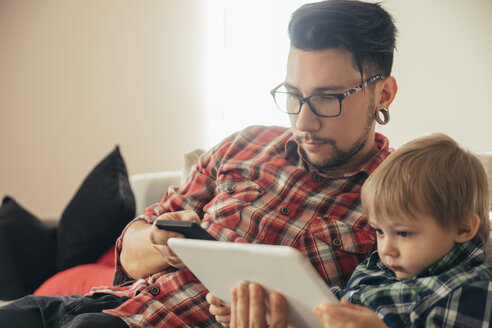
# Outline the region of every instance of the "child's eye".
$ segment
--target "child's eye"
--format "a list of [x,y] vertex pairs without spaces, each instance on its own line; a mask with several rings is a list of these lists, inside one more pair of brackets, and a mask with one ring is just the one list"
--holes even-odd
[[383,232],[381,229],[377,228],[375,228],[375,230],[377,234],[381,234],[382,236]]
[[408,237],[412,234],[410,232],[404,231],[398,231],[397,234],[398,236],[403,237]]

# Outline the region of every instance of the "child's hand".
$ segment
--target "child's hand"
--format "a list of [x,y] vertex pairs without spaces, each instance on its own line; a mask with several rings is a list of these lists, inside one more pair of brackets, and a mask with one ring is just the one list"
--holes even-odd
[[209,310],[211,314],[215,316],[216,321],[220,323],[225,327],[229,327],[230,321],[230,312],[231,308],[227,306],[225,306],[221,300],[211,293],[206,294],[206,300],[210,305]]
[[322,303],[313,309],[313,312],[319,322],[326,328],[355,328],[359,327],[370,328],[378,328],[387,327],[385,323],[370,309],[359,305],[355,305],[344,299],[342,299],[340,305]]

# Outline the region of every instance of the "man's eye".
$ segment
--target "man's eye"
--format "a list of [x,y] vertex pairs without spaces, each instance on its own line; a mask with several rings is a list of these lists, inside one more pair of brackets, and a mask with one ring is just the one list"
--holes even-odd
[[398,236],[403,237],[409,237],[411,233],[410,232],[402,231],[398,231],[397,234]]
[[333,101],[338,100],[337,98],[331,95],[323,94],[318,96],[320,97],[320,98],[325,101]]
[[338,98],[328,95],[316,95],[311,98],[311,100],[312,102],[322,104],[327,104],[334,103],[334,102],[338,103]]
[[300,96],[298,94],[292,93],[288,92],[290,93],[286,93],[287,96],[285,96],[289,99],[296,99]]

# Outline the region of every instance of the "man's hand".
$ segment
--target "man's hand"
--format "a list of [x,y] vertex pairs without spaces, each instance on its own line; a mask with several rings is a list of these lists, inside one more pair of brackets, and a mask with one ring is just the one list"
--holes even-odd
[[378,317],[374,311],[366,307],[355,305],[344,299],[342,299],[340,304],[332,304],[322,303],[318,306],[314,308],[313,312],[319,322],[326,328],[355,328],[359,327],[370,328],[387,328],[387,325]]
[[[167,245],[167,240],[172,237],[183,237],[181,234],[159,229],[154,225],[149,224],[141,219],[132,223],[126,231],[123,240],[122,250],[120,256],[120,262],[126,273],[131,277],[135,279],[143,278],[163,270],[170,266],[183,267],[182,263]],[[184,220],[200,222],[200,219],[194,211],[188,210],[172,213],[165,213],[156,219],[177,220]]]
[[255,283],[248,284],[241,283],[232,289],[232,298],[230,322],[230,328],[238,327],[243,328],[250,327],[261,328],[265,327],[280,328],[287,327],[287,303],[284,297],[280,294],[276,292],[272,292],[269,297],[270,307],[270,316],[269,323],[267,323],[266,297],[263,288],[259,285]]
[[153,246],[162,256],[166,263],[176,268],[184,268],[185,266],[182,262],[170,248],[167,244],[168,239],[174,237],[183,238],[182,234],[157,228],[155,224],[155,221],[162,220],[194,221],[200,224],[200,219],[194,211],[190,210],[185,210],[185,211],[166,213],[158,217],[154,222],[152,229],[150,231],[149,238]]
[[221,323],[224,327],[228,327],[230,326],[230,322],[231,316],[230,317],[231,308],[225,305],[224,304],[220,299],[211,293],[206,294],[206,300],[210,305],[209,309],[210,313],[214,316],[217,322]]

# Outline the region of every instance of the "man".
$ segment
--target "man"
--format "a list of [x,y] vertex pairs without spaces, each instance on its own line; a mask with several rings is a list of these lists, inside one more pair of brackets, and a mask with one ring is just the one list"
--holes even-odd
[[[384,124],[388,118],[386,110],[396,94],[397,88],[395,80],[390,77],[395,39],[395,28],[388,13],[378,5],[354,1],[327,1],[318,3],[308,4],[300,8],[293,14],[289,27],[289,34],[291,41],[286,80],[282,85],[295,96],[300,94],[301,98],[322,93],[344,92],[343,86],[347,86],[359,76],[359,80],[371,81],[371,76],[375,76],[379,73],[386,77],[374,86],[369,85],[365,97],[344,99],[342,112],[339,116],[331,118],[320,118],[313,115],[315,111],[307,101],[297,115],[290,115],[294,137],[299,144],[301,152],[305,154],[309,162],[326,172],[333,173],[349,173],[359,163],[363,162],[375,152],[374,135],[374,120]],[[232,292],[232,309],[221,306],[220,300],[210,294],[207,298],[211,305],[210,309],[219,322],[244,327],[254,323],[256,328],[266,326],[265,314],[266,310],[264,292],[260,286],[254,283],[249,285],[239,284]],[[287,310],[285,299],[277,293],[272,293],[270,297],[271,313],[270,321],[272,326],[285,327]],[[384,117],[384,121],[377,115],[380,108]]]
[[[290,114],[292,129],[277,127],[251,127],[231,136],[203,155],[183,186],[168,191],[160,203],[148,208],[144,214],[130,223],[117,242],[118,258],[114,286],[95,289],[83,298],[47,298],[26,297],[0,310],[0,320],[27,320],[26,311],[18,310],[29,306],[32,320],[48,319],[62,327],[186,327],[219,326],[209,311],[205,296],[208,292],[167,247],[167,240],[178,234],[157,229],[153,223],[157,219],[190,220],[201,221],[202,226],[217,239],[223,241],[290,245],[302,251],[328,284],[344,286],[356,266],[374,250],[375,237],[362,212],[360,201],[360,188],[367,177],[388,155],[388,143],[385,137],[375,133],[375,119],[384,124],[388,121],[388,109],[396,93],[396,81],[390,76],[395,39],[395,28],[390,16],[377,5],[348,1],[334,1],[304,6],[295,13],[289,27],[292,45],[289,55],[287,79],[271,92],[279,109]],[[47,308],[54,309],[55,317],[47,313]]]

